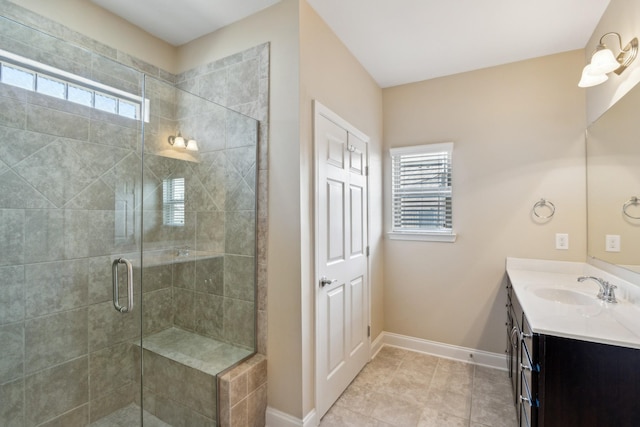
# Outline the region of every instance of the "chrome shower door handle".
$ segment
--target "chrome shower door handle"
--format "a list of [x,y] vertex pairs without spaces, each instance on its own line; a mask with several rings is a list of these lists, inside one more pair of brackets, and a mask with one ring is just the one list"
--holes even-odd
[[[121,313],[127,313],[132,311],[134,302],[133,281],[133,267],[130,261],[123,258],[118,258],[113,261],[112,266],[113,290],[113,304],[116,310]],[[127,296],[128,298],[126,307],[119,305],[119,298],[118,269],[119,264],[125,264],[127,269]]]

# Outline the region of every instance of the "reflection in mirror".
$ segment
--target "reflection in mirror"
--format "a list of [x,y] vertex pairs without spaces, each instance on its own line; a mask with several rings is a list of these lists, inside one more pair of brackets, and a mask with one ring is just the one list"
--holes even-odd
[[640,86],[636,86],[588,128],[587,135],[588,255],[610,263],[635,271],[640,273],[640,204],[633,201],[640,196],[640,120],[638,120],[638,106],[640,106]]

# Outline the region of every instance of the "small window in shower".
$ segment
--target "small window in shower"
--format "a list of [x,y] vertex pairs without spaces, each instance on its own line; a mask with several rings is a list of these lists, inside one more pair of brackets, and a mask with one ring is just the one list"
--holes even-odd
[[138,96],[94,81],[3,50],[0,50],[0,82],[6,84],[79,104],[135,120],[144,120],[148,122],[148,100]]
[[0,81],[3,83],[18,87],[23,89],[32,90],[33,92],[35,85],[35,78],[34,74],[26,70],[16,67],[5,64],[2,64],[1,70],[1,76]]
[[41,75],[37,75],[36,84],[36,92],[62,99],[66,99],[66,83],[58,80]]
[[163,180],[163,224],[170,226],[184,226],[185,222],[185,178],[172,178]]

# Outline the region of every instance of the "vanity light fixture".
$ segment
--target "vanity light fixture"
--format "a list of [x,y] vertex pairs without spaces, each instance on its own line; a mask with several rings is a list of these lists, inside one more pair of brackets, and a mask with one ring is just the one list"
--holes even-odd
[[[616,32],[608,32],[601,37],[597,46],[591,58],[591,62],[584,67],[581,79],[577,86],[582,87],[591,87],[605,82],[608,78],[607,74],[613,72],[619,75],[633,62],[637,55],[638,49],[638,40],[635,36],[623,49],[621,35]],[[610,35],[614,35],[618,37],[620,53],[616,57],[610,49],[603,43],[603,39]]]
[[180,132],[178,132],[177,136],[169,136],[168,140],[169,144],[176,148],[186,149],[192,151],[198,151],[198,146],[196,140],[192,139],[186,139],[182,136]]

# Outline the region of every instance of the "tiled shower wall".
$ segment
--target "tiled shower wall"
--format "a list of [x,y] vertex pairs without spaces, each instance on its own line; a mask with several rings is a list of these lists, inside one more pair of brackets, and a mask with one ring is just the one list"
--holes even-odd
[[[176,76],[177,87],[186,90],[203,98],[223,105],[259,121],[258,156],[258,164],[253,173],[257,173],[257,196],[258,201],[257,212],[257,278],[257,293],[256,297],[257,309],[256,325],[257,329],[257,351],[266,356],[266,341],[267,325],[266,306],[267,294],[266,269],[267,255],[266,251],[267,233],[268,134],[269,90],[269,44],[265,43],[222,59],[192,69]],[[228,248],[226,252],[241,255],[247,255],[249,247],[239,251],[235,248]],[[245,216],[235,221],[239,229],[251,220]]]
[[[145,265],[154,265],[155,253],[183,251],[184,256],[177,257],[171,265],[146,267],[143,275],[146,280],[147,270],[166,270],[164,282],[172,286],[173,324],[183,329],[249,349],[255,348],[255,234],[257,121],[172,87],[160,81],[147,79],[146,91],[152,106],[160,104],[161,108],[151,108],[150,125],[145,128],[145,144],[144,257]],[[163,225],[162,180],[183,177],[185,184],[185,219],[183,227]],[[199,151],[193,152],[171,147],[167,142],[168,137],[180,132],[197,140]],[[162,311],[163,299],[158,299],[159,306],[146,304],[147,310]]]
[[[135,374],[135,357],[128,342],[137,335],[139,313],[127,322],[113,310],[110,301],[110,254],[137,251],[139,243],[126,238],[114,239],[115,223],[119,213],[114,208],[116,201],[131,200],[125,188],[140,187],[139,170],[140,158],[132,141],[140,141],[138,123],[5,86],[0,96],[0,194],[1,235],[0,338],[4,352],[0,364],[0,425],[31,425],[54,419],[63,425],[79,425],[98,418],[132,400],[136,390],[131,379]],[[95,54],[3,21],[1,45],[57,66],[132,92],[139,92],[140,76],[101,55],[138,68],[153,76],[175,81],[175,76],[91,40],[7,2],[0,0],[4,14],[100,53]],[[181,82],[194,81],[202,95],[211,70],[226,78],[226,101],[235,102],[237,109],[261,118],[258,178],[258,351],[266,353],[266,333],[266,153],[268,82],[268,44],[179,76]],[[168,279],[174,272],[157,265],[145,272],[145,301],[149,310],[143,321],[144,334],[176,324],[188,329],[191,311],[182,309],[189,287]],[[151,123],[144,131],[162,141],[178,127],[188,126],[188,114]],[[211,236],[202,217],[193,233],[202,240],[192,240],[192,249],[214,251],[220,236]],[[145,175],[145,182],[156,182],[163,174],[157,170],[163,161],[154,162],[153,144],[149,144],[146,168],[156,176]],[[246,71],[253,80],[246,86],[258,89],[251,95],[228,73],[235,68]],[[231,257],[250,257],[247,246],[233,249]],[[245,230],[246,219],[238,208],[236,227]],[[153,249],[154,230],[145,229],[145,242]],[[254,335],[240,333],[236,339],[245,346]],[[181,244],[190,238],[173,234],[172,243]],[[52,305],[48,292],[63,296]],[[247,289],[227,298],[243,302],[241,295]],[[253,170],[241,176],[248,186]],[[230,309],[231,316],[248,311]],[[243,96],[232,95],[235,89],[243,91]],[[193,320],[199,317],[194,303]],[[194,283],[193,302],[198,299]],[[258,384],[264,394],[267,384]],[[53,276],[63,278],[57,282],[50,280]],[[222,338],[233,336],[222,331]],[[145,216],[145,225],[153,223]],[[165,84],[158,81],[160,92]]]

